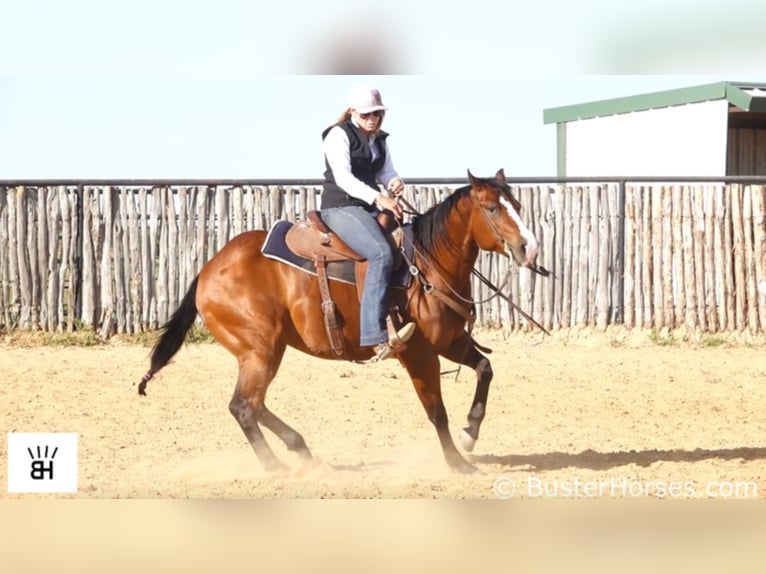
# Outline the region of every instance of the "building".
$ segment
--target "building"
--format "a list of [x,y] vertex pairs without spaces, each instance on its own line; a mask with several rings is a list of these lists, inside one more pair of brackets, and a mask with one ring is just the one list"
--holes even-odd
[[693,176],[766,175],[766,84],[749,84],[733,82],[720,82],[710,84],[544,109],[544,123],[557,125],[557,172],[560,177],[665,176]]

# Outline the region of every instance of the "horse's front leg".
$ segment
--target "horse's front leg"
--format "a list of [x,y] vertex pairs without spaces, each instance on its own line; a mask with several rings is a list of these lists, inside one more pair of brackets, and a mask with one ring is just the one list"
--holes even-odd
[[480,427],[486,413],[488,393],[493,374],[490,362],[483,354],[478,351],[474,342],[467,333],[453,342],[443,356],[456,363],[473,368],[477,375],[477,380],[475,394],[467,417],[468,426],[463,428],[459,438],[462,447],[468,452],[472,452],[479,435]]
[[448,417],[441,393],[440,380],[440,368],[438,355],[420,345],[410,342],[406,350],[400,354],[400,359],[411,378],[416,391],[429,419],[436,429],[445,459],[449,466],[453,469],[463,473],[477,472],[478,469],[466,460],[456,447],[449,432]]

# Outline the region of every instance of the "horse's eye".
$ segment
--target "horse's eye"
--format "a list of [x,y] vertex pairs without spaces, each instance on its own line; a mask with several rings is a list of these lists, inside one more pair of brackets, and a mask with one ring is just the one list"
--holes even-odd
[[498,207],[496,206],[489,206],[486,208],[489,213],[493,215],[497,213],[498,209]]

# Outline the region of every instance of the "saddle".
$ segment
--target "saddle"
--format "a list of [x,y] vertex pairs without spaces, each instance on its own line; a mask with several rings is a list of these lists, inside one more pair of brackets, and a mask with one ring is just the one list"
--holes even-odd
[[[290,228],[285,237],[286,246],[295,254],[312,260],[322,259],[326,262],[335,262],[348,260],[360,263],[367,260],[357,253],[329,229],[321,218],[320,210],[308,211],[306,220],[297,222]],[[386,213],[380,213],[377,220],[388,240],[395,258],[394,263],[394,270],[402,262],[400,251],[402,243],[401,229],[394,224],[392,225]],[[362,291],[360,286],[358,292]]]
[[[326,264],[347,261],[354,262],[354,273],[358,297],[361,301],[368,261],[356,252],[329,229],[322,220],[320,210],[308,211],[306,220],[299,221],[292,225],[285,235],[285,244],[290,251],[299,256],[314,262],[318,279],[322,299],[321,304],[328,336],[334,353],[338,356],[345,356],[345,348],[340,324],[338,320],[336,305],[331,295]],[[401,251],[404,235],[401,228],[397,225],[392,213],[385,211],[377,215],[378,223],[382,228],[394,255],[393,270],[399,270],[406,261]],[[390,320],[395,317],[396,323],[402,323],[398,309],[393,305]]]

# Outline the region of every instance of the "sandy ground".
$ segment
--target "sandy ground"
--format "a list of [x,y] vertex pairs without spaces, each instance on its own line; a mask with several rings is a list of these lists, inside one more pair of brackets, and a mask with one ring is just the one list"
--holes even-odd
[[[481,436],[470,458],[483,473],[466,477],[447,470],[437,439],[402,367],[395,360],[371,366],[322,361],[289,350],[266,400],[271,409],[302,433],[319,463],[308,468],[301,465],[268,430],[266,438],[293,471],[276,476],[265,474],[227,407],[236,375],[235,359],[216,344],[185,345],[171,364],[149,383],[148,397],[138,397],[135,385],[148,367],[149,347],[116,342],[101,347],[0,347],[0,428],[5,432],[77,432],[79,436],[79,491],[77,495],[22,495],[0,492],[3,498],[389,498],[659,498],[766,498],[766,345],[761,341],[709,339],[660,345],[646,334],[616,330],[604,334],[582,331],[545,337],[535,334],[478,333],[478,340],[494,349],[491,359],[495,375]],[[475,375],[466,368],[443,376],[443,389],[453,436],[462,428],[474,391]],[[0,482],[6,484],[7,467],[0,464]],[[6,460],[6,440],[0,442],[0,459]]]

